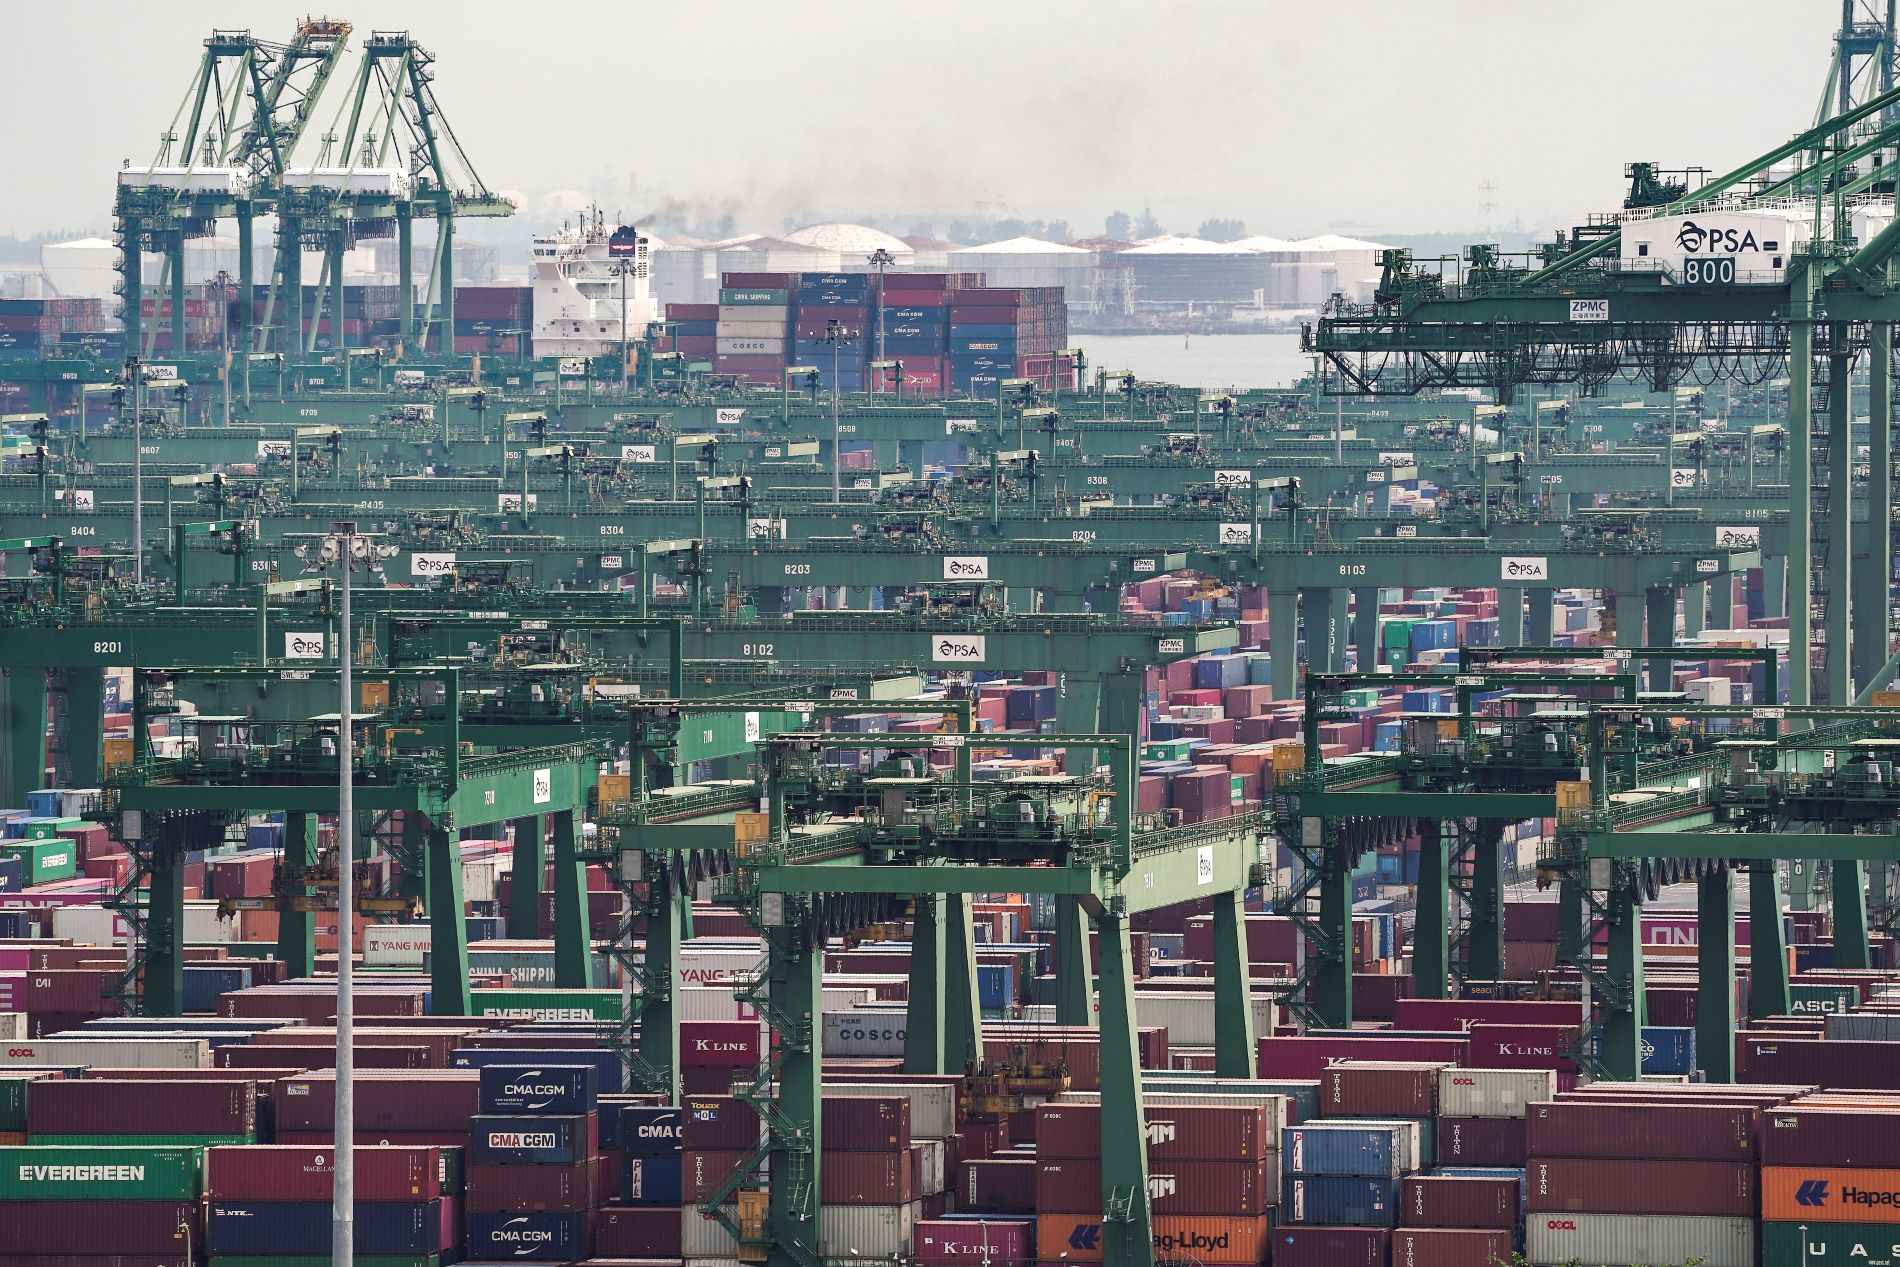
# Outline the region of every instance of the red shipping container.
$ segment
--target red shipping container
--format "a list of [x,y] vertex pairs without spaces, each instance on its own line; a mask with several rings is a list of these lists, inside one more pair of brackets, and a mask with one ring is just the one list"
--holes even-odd
[[1259,1038],[1257,1064],[1261,1078],[1319,1079],[1327,1067],[1340,1061],[1352,1059],[1382,1061],[1428,1061],[1469,1066],[1469,1040],[1461,1037],[1427,1038],[1383,1036],[1374,1030],[1361,1033],[1331,1033],[1320,1035],[1276,1035]]
[[617,1259],[655,1258],[678,1259],[682,1256],[682,1210],[670,1207],[609,1207],[596,1211],[594,1218],[594,1254],[598,1257]]
[[1427,1229],[1401,1227],[1391,1234],[1391,1267],[1486,1267],[1511,1261],[1515,1235],[1509,1230],[1433,1228]]
[[197,1202],[152,1201],[40,1202],[9,1202],[0,1221],[0,1253],[23,1255],[170,1255],[193,1245],[202,1245],[202,1205]]
[[904,1205],[915,1199],[910,1152],[834,1152],[827,1149],[821,1157],[821,1200],[829,1204],[864,1205]]
[[1407,1227],[1474,1228],[1514,1229],[1517,1225],[1522,1189],[1518,1179],[1501,1177],[1412,1175],[1402,1179],[1399,1221]]
[[688,1096],[683,1107],[682,1140],[684,1148],[699,1150],[745,1150],[756,1145],[763,1129],[756,1112],[749,1106],[729,1095]]
[[257,1123],[257,1087],[251,1082],[225,1080],[169,1082],[161,1095],[147,1082],[107,1080],[90,1077],[82,1079],[49,1081],[34,1087],[27,1103],[27,1132],[32,1135],[252,1135]]
[[590,1158],[571,1166],[525,1164],[521,1165],[470,1164],[466,1168],[465,1209],[474,1212],[540,1212],[573,1213],[591,1210],[595,1203],[596,1160]]
[[682,1154],[682,1199],[689,1204],[698,1202],[720,1186],[749,1154],[746,1150],[703,1150],[688,1148]]
[[1748,1161],[1756,1157],[1756,1140],[1762,1129],[1762,1115],[1757,1108],[1687,1102],[1689,1097],[1673,1096],[1668,1102],[1608,1103],[1587,1099],[1533,1103],[1526,1108],[1526,1153],[1533,1158],[1569,1157],[1590,1158],[1630,1157],[1651,1160],[1697,1160]]
[[1404,1000],[1394,1011],[1394,1024],[1396,1029],[1459,1032],[1474,1023],[1534,1025],[1578,1025],[1582,1020],[1581,1003],[1569,1002],[1458,999],[1415,999]]
[[[110,994],[121,974],[121,969],[85,969],[75,967],[34,969],[27,975],[24,1010],[31,1013],[56,1012],[94,1016],[119,1014],[120,1004]],[[95,949],[88,952],[96,958],[99,952]]]
[[1581,1027],[1577,1025],[1505,1024],[1473,1023],[1468,1030],[1470,1045],[1468,1067],[1487,1069],[1552,1069],[1574,1074],[1576,1066],[1570,1055],[1578,1041]]
[[[219,1201],[329,1201],[335,1176],[333,1149],[286,1145],[234,1145],[209,1148],[205,1156],[206,1198]],[[353,1154],[354,1193],[358,1202],[423,1202],[440,1198],[442,1159],[439,1147],[384,1147],[358,1148]]]
[[1391,1233],[1382,1228],[1336,1227],[1290,1225],[1275,1229],[1271,1260],[1278,1267],[1388,1267]]
[[1034,1222],[1026,1219],[942,1220],[931,1219],[917,1222],[914,1232],[914,1255],[918,1267],[962,1267],[966,1264],[988,1264],[994,1267],[1032,1262],[1034,1246]]
[[1888,1169],[1900,1169],[1900,1107],[1886,1103],[1860,1108],[1813,1107],[1800,1103],[1766,1112],[1761,1133],[1761,1161],[1763,1165]]
[[1759,1196],[1753,1163],[1624,1159],[1532,1158],[1527,1165],[1528,1209],[1535,1211],[1751,1217],[1758,1215]]
[[1395,1117],[1432,1117],[1436,1114],[1438,1073],[1446,1064],[1348,1061],[1324,1069],[1321,1078],[1320,1109],[1322,1116]]
[[[1154,1213],[1168,1215],[1259,1215],[1277,1202],[1278,1194],[1272,1188],[1271,1164],[1265,1158],[1248,1161],[1171,1161],[1155,1157],[1150,1166],[1150,1193]],[[1100,1160],[1074,1159],[1043,1159],[1037,1164],[1036,1203],[1038,1210],[1056,1212],[1098,1209],[1102,1198],[1102,1174]]]
[[[355,1122],[358,1133],[460,1133],[460,1142],[466,1144],[469,1118],[477,1112],[480,1076],[474,1071],[447,1070],[405,1071],[361,1071],[354,1080]],[[311,1072],[275,1083],[271,1096],[278,1130],[332,1132],[335,1118],[335,1072]]]
[[[1261,1107],[1223,1107],[1167,1104],[1144,1107],[1149,1158],[1156,1160],[1258,1160],[1277,1148],[1278,1143],[1268,1128],[1267,1110]],[[1100,1158],[1100,1105],[1049,1103],[1037,1109],[1035,1132],[1037,1151],[1040,1158]]]
[[1517,1167],[1526,1164],[1526,1130],[1524,1119],[1440,1117],[1438,1121],[1435,1142],[1436,1159],[1440,1165],[1475,1167]]
[[822,1100],[821,1119],[823,1145],[826,1152],[874,1152],[883,1150],[904,1151],[910,1148],[912,1140],[910,1099],[902,1096],[882,1097],[830,1096]]
[[668,303],[666,307],[666,319],[670,321],[717,321],[719,314],[719,304],[677,303]]
[[680,1053],[683,1065],[690,1067],[729,1069],[738,1068],[757,1068],[762,1055],[761,1026],[758,1021],[681,1021]]

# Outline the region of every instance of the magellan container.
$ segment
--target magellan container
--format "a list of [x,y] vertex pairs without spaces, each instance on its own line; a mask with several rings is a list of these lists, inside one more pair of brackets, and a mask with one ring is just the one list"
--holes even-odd
[[1527,1165],[1528,1209],[1539,1212],[1556,1211],[1625,1214],[1670,1214],[1748,1217],[1757,1213],[1756,1167],[1751,1163],[1703,1161],[1653,1161],[1633,1159],[1533,1158]]
[[1813,1221],[1900,1224],[1900,1170],[1833,1168],[1798,1166],[1764,1166],[1761,1171],[1763,1219],[1794,1222]]
[[[226,1202],[277,1201],[322,1201],[330,1199],[335,1177],[334,1149],[296,1145],[239,1145],[210,1148],[205,1155],[205,1193],[209,1199]],[[444,1149],[420,1146],[386,1146],[355,1148],[353,1170],[357,1201],[424,1202],[443,1195]]]
[[1438,1114],[1448,1118],[1523,1118],[1528,1104],[1552,1099],[1556,1093],[1556,1072],[1552,1070],[1475,1069],[1454,1067],[1442,1069],[1438,1075]]
[[[1526,1257],[1533,1263],[1631,1264],[1636,1263],[1679,1264],[1694,1261],[1701,1267],[1756,1267],[1756,1223],[1752,1218],[1679,1215],[1635,1215],[1584,1213],[1533,1213],[1526,1220]],[[1768,1267],[1799,1267],[1800,1259],[1768,1259]]]
[[1272,1262],[1278,1267],[1388,1267],[1390,1260],[1390,1240],[1392,1233],[1386,1228],[1295,1226],[1281,1226],[1272,1234]]
[[103,1202],[133,1200],[162,1201],[195,1200],[201,1191],[202,1153],[190,1148],[61,1146],[0,1146],[0,1202],[67,1201]]
[[1900,1262],[1900,1226],[1890,1223],[1813,1223],[1805,1219],[1797,1222],[1765,1222],[1762,1226],[1762,1257],[1765,1264],[1809,1264],[1813,1267],[1829,1267],[1833,1264],[1850,1264],[1854,1267],[1893,1267]]
[[1280,1215],[1285,1222],[1336,1226],[1370,1226],[1391,1227],[1398,1222],[1398,1184],[1394,1179],[1350,1176],[1287,1175],[1283,1180]]
[[1515,1238],[1512,1230],[1492,1229],[1401,1227],[1393,1231],[1391,1243],[1391,1267],[1467,1267],[1471,1264],[1491,1264],[1508,1262],[1513,1251]]

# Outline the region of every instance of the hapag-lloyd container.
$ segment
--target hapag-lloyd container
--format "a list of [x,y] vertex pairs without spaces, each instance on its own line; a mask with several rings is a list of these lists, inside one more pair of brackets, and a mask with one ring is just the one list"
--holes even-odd
[[0,1146],[0,1202],[72,1201],[103,1202],[130,1200],[196,1200],[201,1186],[201,1155],[197,1149],[126,1146]]
[[[1272,1233],[1272,1217],[1239,1218],[1216,1216],[1156,1216],[1153,1220],[1153,1244],[1157,1258],[1213,1264],[1255,1265],[1265,1258]],[[1037,1216],[1036,1244],[1040,1262],[1092,1263],[1103,1261],[1103,1222],[1097,1215],[1058,1213]]]
[[1278,1267],[1389,1267],[1391,1231],[1383,1228],[1300,1226],[1281,1226],[1273,1235],[1272,1262]]
[[1421,1131],[1416,1123],[1390,1123],[1372,1126],[1355,1123],[1320,1121],[1286,1129],[1282,1134],[1281,1163],[1285,1175],[1353,1176],[1392,1179],[1421,1167]]
[[913,1251],[917,1267],[962,1267],[966,1264],[989,1264],[994,1267],[1033,1262],[1035,1221],[1027,1218],[966,1218],[920,1219],[914,1229]]
[[1332,1226],[1394,1226],[1398,1220],[1398,1183],[1392,1179],[1354,1176],[1289,1176],[1284,1177],[1280,1213],[1284,1221]]
[[1512,1230],[1492,1229],[1400,1227],[1393,1232],[1391,1244],[1391,1267],[1466,1267],[1470,1264],[1491,1264],[1509,1261],[1514,1245],[1514,1234]]
[[570,1261],[588,1256],[589,1215],[584,1213],[489,1213],[475,1212],[468,1215],[467,1255],[475,1260],[547,1260]]
[[1677,1214],[1743,1217],[1755,1215],[1758,1205],[1755,1165],[1747,1162],[1697,1161],[1653,1161],[1622,1157],[1616,1159],[1534,1158],[1527,1165],[1528,1206],[1532,1211],[1634,1214]]
[[[212,1200],[230,1202],[273,1201],[322,1201],[330,1199],[335,1176],[333,1149],[293,1145],[235,1145],[210,1148],[205,1153],[205,1195]],[[383,1146],[354,1149],[353,1174],[357,1201],[422,1202],[442,1196],[443,1150],[431,1146]]]
[[[1752,1218],[1679,1215],[1641,1215],[1582,1213],[1533,1213],[1526,1220],[1526,1256],[1534,1263],[1563,1263],[1606,1264],[1699,1262],[1700,1267],[1756,1267],[1756,1223]],[[1768,1267],[1799,1267],[1799,1259],[1770,1258]]]
[[[1274,1147],[1266,1110],[1258,1106],[1157,1105],[1144,1107],[1148,1152],[1153,1160],[1253,1160],[1265,1157]],[[1037,1111],[1036,1142],[1039,1157],[1100,1157],[1101,1106],[1061,1102],[1042,1105]]]
[[1651,1160],[1749,1160],[1755,1156],[1762,1115],[1754,1108],[1677,1102],[1611,1103],[1589,1100],[1570,1100],[1531,1104],[1526,1115],[1526,1155],[1539,1158],[1558,1157],[1631,1158]]
[[1840,1168],[1764,1166],[1761,1171],[1762,1217],[1770,1220],[1878,1223],[1900,1225],[1900,1170]]
[[1528,1104],[1552,1099],[1557,1091],[1555,1070],[1470,1069],[1453,1067],[1441,1070],[1438,1076],[1438,1114],[1443,1118],[1523,1118]]
[[226,1081],[180,1081],[169,1083],[162,1094],[155,1094],[148,1082],[88,1078],[48,1080],[28,1096],[26,1130],[33,1135],[209,1135],[251,1137],[257,1127],[257,1089],[254,1083]]

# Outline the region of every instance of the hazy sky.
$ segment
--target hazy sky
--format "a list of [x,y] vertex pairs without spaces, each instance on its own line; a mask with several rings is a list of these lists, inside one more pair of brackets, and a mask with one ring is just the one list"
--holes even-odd
[[[1189,231],[1208,215],[1243,219],[1251,232],[1296,237],[1332,227],[1424,232],[1481,224],[1482,184],[1495,183],[1496,223],[1556,224],[1620,201],[1622,164],[1631,158],[1725,170],[1807,126],[1818,102],[1839,10],[1833,0],[1146,0],[894,0],[491,3],[485,0],[340,3],[357,30],[406,28],[438,56],[436,92],[489,187],[540,196],[562,189],[611,192],[608,208],[637,212],[670,197],[732,211],[742,228],[777,232],[785,218],[860,208],[897,216],[1066,218],[1078,233],[1098,232],[1105,213],[1150,202],[1166,228]],[[149,161],[213,27],[241,27],[280,41],[312,7],[307,0],[92,0],[86,3],[16,0],[0,8],[1,117],[0,233],[105,226],[120,160]],[[316,117],[325,125],[348,84],[345,71]]]

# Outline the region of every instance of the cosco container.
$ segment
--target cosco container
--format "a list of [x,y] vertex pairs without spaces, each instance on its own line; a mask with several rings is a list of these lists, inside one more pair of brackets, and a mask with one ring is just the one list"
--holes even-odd
[[201,1191],[201,1152],[185,1148],[63,1146],[0,1146],[0,1202],[47,1201],[195,1200]]
[[1471,1069],[1454,1067],[1441,1070],[1438,1076],[1438,1112],[1442,1117],[1465,1118],[1523,1118],[1528,1103],[1551,1100],[1556,1095],[1556,1072],[1552,1070]]
[[571,1261],[588,1256],[588,1215],[583,1213],[509,1213],[475,1212],[468,1215],[467,1255],[473,1260],[552,1260]]
[[597,1098],[597,1070],[590,1065],[489,1065],[481,1068],[479,1105],[483,1114],[575,1115],[593,1112]]
[[1392,1179],[1420,1168],[1420,1132],[1415,1124],[1389,1124],[1370,1126],[1348,1123],[1317,1122],[1287,1129],[1282,1136],[1282,1168],[1287,1175],[1355,1176]]
[[[1756,1267],[1756,1224],[1752,1218],[1580,1213],[1530,1215],[1526,1223],[1526,1256],[1536,1264],[1577,1263],[1590,1267],[1638,1263],[1677,1264],[1695,1261],[1702,1267]],[[1770,1267],[1800,1267],[1797,1259],[1769,1259]]]
[[1280,1215],[1283,1221],[1324,1225],[1392,1227],[1398,1220],[1398,1183],[1393,1179],[1350,1176],[1288,1175],[1283,1181]]
[[[212,1256],[267,1254],[308,1254],[329,1252],[332,1244],[332,1203],[272,1201],[237,1203],[211,1202],[206,1205],[205,1250]],[[359,1203],[355,1206],[353,1247],[361,1255],[422,1255],[438,1253],[444,1248],[443,1201],[413,1203]]]
[[596,1149],[596,1122],[594,1116],[516,1116],[480,1115],[469,1120],[469,1157],[470,1163],[569,1166],[591,1157]]

